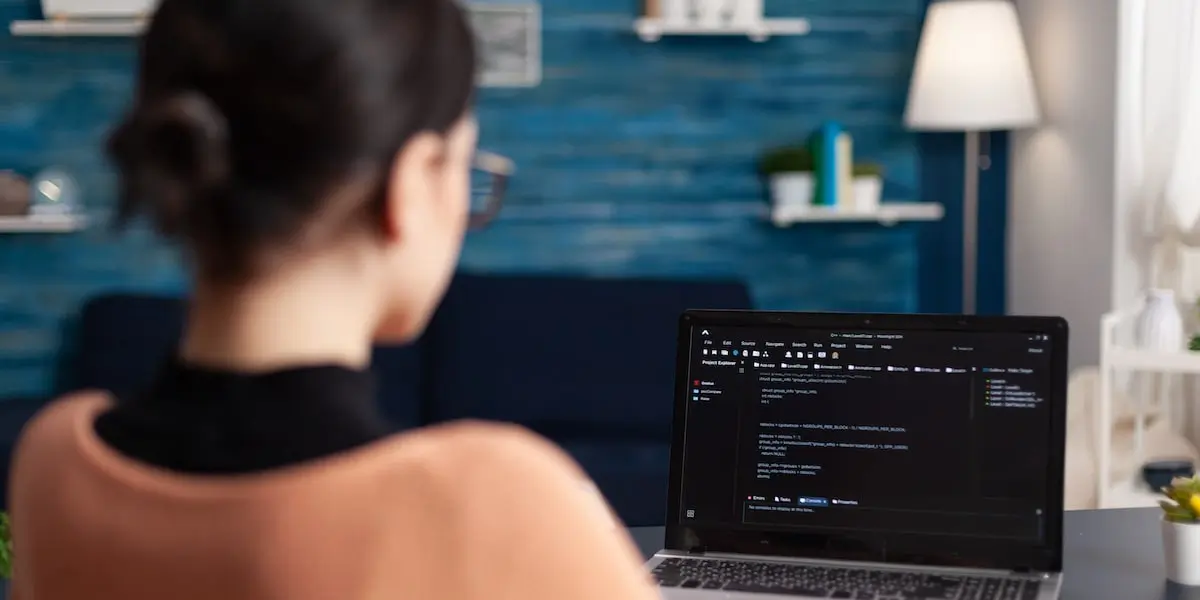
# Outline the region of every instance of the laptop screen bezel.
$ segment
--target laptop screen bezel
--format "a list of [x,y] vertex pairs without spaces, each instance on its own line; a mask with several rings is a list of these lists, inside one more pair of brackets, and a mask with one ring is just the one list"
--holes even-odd
[[[786,557],[1047,572],[1062,571],[1062,526],[1066,417],[1068,324],[1058,317],[854,314],[692,310],[684,313],[679,322],[665,547],[669,550],[688,552],[727,553]],[[700,328],[733,326],[796,329],[830,329],[1020,333],[1050,336],[1053,387],[1049,399],[1051,424],[1049,429],[1045,537],[1040,544],[961,536],[858,532],[853,534],[798,530],[792,531],[767,530],[741,525],[713,526],[685,524],[682,517],[684,434],[688,404],[693,331]]]

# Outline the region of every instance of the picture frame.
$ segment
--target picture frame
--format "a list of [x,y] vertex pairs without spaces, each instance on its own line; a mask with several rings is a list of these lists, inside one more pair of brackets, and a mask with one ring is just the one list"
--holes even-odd
[[483,87],[535,87],[541,83],[543,73],[542,64],[542,16],[540,4],[531,2],[507,4],[471,3],[466,6],[473,26],[478,37],[480,61],[479,84]]

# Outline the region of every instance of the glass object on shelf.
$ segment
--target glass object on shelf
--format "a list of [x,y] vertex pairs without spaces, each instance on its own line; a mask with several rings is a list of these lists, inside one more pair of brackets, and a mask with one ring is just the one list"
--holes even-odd
[[81,205],[81,195],[79,187],[75,179],[66,171],[60,168],[48,168],[38,173],[33,179],[30,186],[31,192],[31,202],[30,215],[36,217],[59,216],[70,216],[78,213]]

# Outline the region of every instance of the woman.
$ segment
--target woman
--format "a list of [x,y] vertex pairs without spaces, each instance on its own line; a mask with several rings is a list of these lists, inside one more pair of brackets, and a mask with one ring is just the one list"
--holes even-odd
[[632,547],[574,465],[551,445],[513,428],[462,423],[394,437],[373,406],[368,364],[372,343],[411,341],[424,329],[452,275],[468,219],[469,173],[477,132],[469,110],[475,73],[474,50],[465,16],[451,0],[163,0],[144,39],[136,102],[111,139],[110,152],[120,174],[122,217],[144,216],[183,249],[194,274],[191,311],[180,350],[148,393],[116,403],[104,393],[83,393],[52,404],[25,430],[15,460],[12,502],[16,554],[14,592],[20,600],[304,600],[521,598],[624,600],[656,597]]

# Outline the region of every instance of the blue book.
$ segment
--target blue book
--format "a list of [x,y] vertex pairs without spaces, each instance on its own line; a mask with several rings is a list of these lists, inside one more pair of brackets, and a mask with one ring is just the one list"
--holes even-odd
[[816,137],[816,142],[813,152],[816,164],[816,175],[817,183],[814,204],[821,206],[837,206],[839,194],[838,186],[837,143],[843,131],[841,125],[831,121],[823,124]]

